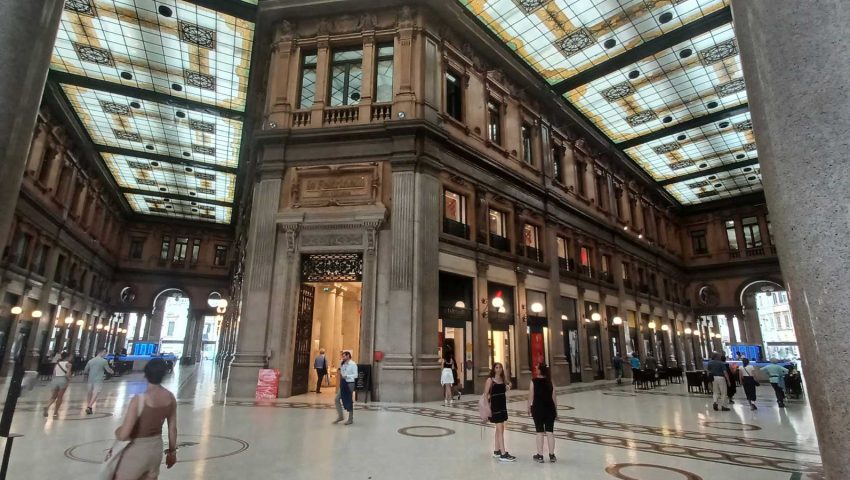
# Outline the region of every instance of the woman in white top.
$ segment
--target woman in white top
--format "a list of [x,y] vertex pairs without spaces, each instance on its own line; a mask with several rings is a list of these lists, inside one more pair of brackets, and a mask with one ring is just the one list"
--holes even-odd
[[48,417],[50,407],[55,401],[54,418],[58,418],[58,411],[61,406],[65,392],[69,383],[71,372],[71,365],[69,361],[69,352],[63,352],[59,355],[59,359],[54,368],[52,379],[50,384],[52,391],[51,400],[44,409],[43,413],[44,417]]
[[738,370],[739,380],[744,389],[747,398],[752,411],[757,409],[755,404],[756,398],[756,387],[758,384],[753,375],[756,369],[755,365],[750,365],[748,358],[742,358],[742,366]]
[[453,352],[447,349],[442,360],[441,380],[441,385],[444,391],[444,407],[454,403],[453,402],[452,387],[455,382],[454,370],[456,367],[453,356]]

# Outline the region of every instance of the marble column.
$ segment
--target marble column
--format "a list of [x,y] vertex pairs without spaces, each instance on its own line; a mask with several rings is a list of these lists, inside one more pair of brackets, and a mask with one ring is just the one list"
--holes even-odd
[[0,118],[0,176],[3,180],[3,187],[0,191],[0,245],[5,245],[12,221],[34,129],[64,2],[63,0],[46,0],[38,2],[18,1],[7,1],[0,4],[0,58],[0,104],[3,108]]
[[555,224],[548,224],[545,238],[547,243],[546,247],[547,258],[551,259],[549,274],[549,288],[546,308],[548,323],[549,338],[550,358],[550,373],[556,385],[567,385],[569,378],[569,366],[566,356],[563,338],[564,332],[562,319],[560,287],[560,268],[558,260]]

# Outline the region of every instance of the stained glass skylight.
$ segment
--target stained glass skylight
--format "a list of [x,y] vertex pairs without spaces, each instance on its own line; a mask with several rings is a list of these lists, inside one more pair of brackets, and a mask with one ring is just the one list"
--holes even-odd
[[726,6],[729,0],[506,0],[458,0],[500,37],[517,54],[551,83],[556,83],[624,52],[647,41],[699,19]]
[[614,141],[620,142],[720,110],[736,106],[746,102],[742,71],[732,24],[727,24],[594,81],[566,94],[567,99]]
[[760,169],[758,165],[744,167],[679,182],[663,187],[683,205],[695,204],[718,199],[734,197],[739,195],[761,191],[762,187]]
[[102,153],[103,158],[119,186],[123,188],[151,191],[159,195],[175,194],[187,197],[194,197],[201,201],[205,200],[233,202],[236,178],[234,174],[162,161],[108,153]]
[[207,204],[201,201],[189,201],[130,193],[124,194],[134,211],[145,214],[195,220],[209,221],[219,223],[229,223],[231,219],[232,207]]
[[152,91],[239,111],[245,110],[254,28],[253,23],[181,0],[67,0],[54,49],[51,69]]
[[758,157],[749,111],[730,118],[705,125],[626,149],[625,152],[657,180],[664,180],[705,169],[732,164]]
[[236,167],[238,163],[242,130],[242,122],[206,113],[198,112],[151,101],[138,100],[121,95],[69,85],[62,85],[63,90],[95,144],[171,156],[224,167]]

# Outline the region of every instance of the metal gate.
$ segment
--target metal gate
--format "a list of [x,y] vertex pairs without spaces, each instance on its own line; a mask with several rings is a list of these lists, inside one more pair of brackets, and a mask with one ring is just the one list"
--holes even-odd
[[297,395],[307,393],[309,386],[309,380],[311,353],[311,342],[315,288],[309,285],[301,285],[299,300],[296,329],[293,373],[291,395]]

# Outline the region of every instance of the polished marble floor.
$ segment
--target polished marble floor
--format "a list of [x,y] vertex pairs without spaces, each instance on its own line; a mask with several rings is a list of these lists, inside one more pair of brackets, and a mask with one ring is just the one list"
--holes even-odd
[[[197,367],[177,370],[168,380],[168,387],[178,395],[179,463],[159,476],[164,479],[319,479],[340,478],[364,480],[403,479],[511,479],[529,475],[545,479],[746,479],[750,480],[821,478],[821,468],[810,410],[804,401],[791,402],[784,411],[776,407],[770,387],[759,387],[759,409],[753,413],[739,401],[731,412],[713,412],[708,396],[687,393],[683,385],[672,385],[646,392],[634,392],[631,387],[598,382],[559,389],[560,414],[556,427],[558,463],[536,464],[530,459],[535,450],[533,422],[524,412],[524,392],[512,392],[507,438],[508,450],[519,458],[516,463],[504,464],[492,459],[493,429],[479,423],[476,398],[470,395],[449,408],[438,402],[413,405],[359,403],[353,426],[333,425],[332,390],[279,401],[271,405],[257,406],[250,400],[223,403],[218,400],[216,369],[209,361]],[[108,381],[94,416],[84,415],[85,386],[80,378],[72,382],[58,419],[41,417],[41,407],[50,394],[44,383],[20,399],[12,431],[26,435],[15,442],[9,473],[9,479],[92,478],[130,397],[146,387],[139,373]]]

